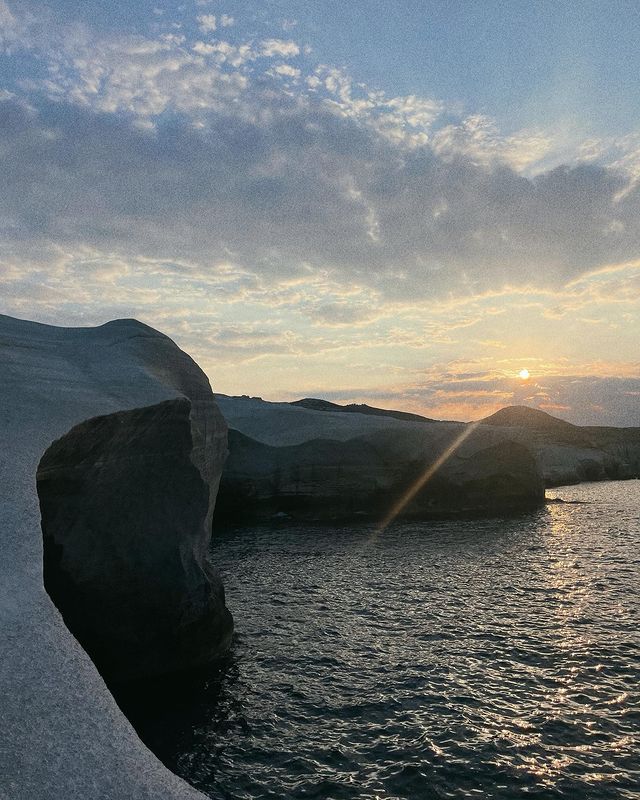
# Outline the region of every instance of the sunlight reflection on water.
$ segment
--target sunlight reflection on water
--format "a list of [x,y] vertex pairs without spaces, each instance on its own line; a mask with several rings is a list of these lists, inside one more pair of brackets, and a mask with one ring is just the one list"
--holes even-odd
[[214,543],[215,560],[221,565],[238,633],[228,665],[193,688],[188,699],[166,704],[137,722],[144,736],[170,766],[214,798],[444,798],[533,796],[543,798],[638,798],[640,794],[640,604],[640,481],[564,487],[553,494],[585,504],[555,504],[538,513],[517,519],[393,525],[370,540],[371,529],[328,529],[258,528],[225,532]]

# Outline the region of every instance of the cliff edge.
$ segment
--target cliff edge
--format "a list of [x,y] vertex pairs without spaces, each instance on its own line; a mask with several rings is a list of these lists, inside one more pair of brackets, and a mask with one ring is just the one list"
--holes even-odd
[[[0,584],[0,678],[4,730],[0,750],[0,796],[13,800],[203,798],[167,769],[143,745],[109,693],[93,662],[71,633],[43,584],[43,559],[49,589],[80,638],[94,636],[94,658],[119,678],[146,675],[202,662],[226,648],[233,627],[220,580],[207,557],[211,519],[226,451],[227,431],[206,378],[198,366],[167,337],[134,320],[120,320],[95,328],[58,328],[0,316],[0,494],[1,579]],[[98,643],[111,639],[105,656]]]

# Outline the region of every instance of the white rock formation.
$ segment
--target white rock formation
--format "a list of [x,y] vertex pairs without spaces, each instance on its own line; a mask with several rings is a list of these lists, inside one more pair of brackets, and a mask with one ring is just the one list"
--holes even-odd
[[537,508],[544,500],[542,480],[530,452],[495,428],[452,422],[415,421],[362,413],[318,410],[285,403],[272,403],[256,398],[215,396],[229,427],[229,455],[220,486],[217,511],[220,519],[268,519],[286,514],[301,520],[371,519],[384,520],[397,507],[399,517],[426,518],[464,514],[501,514]]
[[522,444],[534,455],[548,487],[590,481],[627,479],[640,477],[640,427],[621,428],[594,426],[576,426],[539,410],[522,406],[514,406],[502,409],[484,420],[483,424],[503,431],[505,435]]
[[166,769],[145,747],[120,711],[90,659],[70,633],[42,585],[43,543],[36,478],[40,458],[53,441],[87,418],[184,397],[190,398],[194,463],[211,489],[211,512],[226,448],[226,427],[212,399],[208,381],[197,365],[167,337],[133,320],[115,321],[97,328],[75,329],[57,328],[0,316],[0,725],[0,799],[5,800],[193,800],[204,797]]
[[[259,442],[279,447],[300,444],[316,439],[329,439],[343,442],[364,435],[387,431],[412,429],[417,432],[425,432],[425,423],[401,420],[392,417],[374,416],[357,413],[348,414],[316,410],[285,402],[268,402],[260,398],[236,397],[215,393],[216,401],[229,426]],[[436,428],[427,426],[426,431],[436,439],[446,432],[458,430],[461,423],[439,422]]]

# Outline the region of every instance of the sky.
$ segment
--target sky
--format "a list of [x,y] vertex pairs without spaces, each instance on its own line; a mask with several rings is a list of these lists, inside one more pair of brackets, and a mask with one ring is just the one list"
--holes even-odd
[[426,0],[217,0],[110,2],[99,0],[0,0],[0,313],[66,326],[97,325],[114,318],[134,317],[165,332],[200,363],[218,392],[287,400],[310,396],[407,410],[442,419],[473,420],[512,404],[530,405],[579,424],[640,425],[640,50],[640,5],[636,1]]

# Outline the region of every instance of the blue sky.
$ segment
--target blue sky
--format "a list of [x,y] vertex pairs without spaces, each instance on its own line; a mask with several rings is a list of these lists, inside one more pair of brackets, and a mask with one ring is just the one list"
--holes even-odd
[[[357,0],[348,4],[339,0],[269,0],[233,2],[214,1],[198,8],[233,15],[235,23],[226,35],[233,40],[282,33],[282,22],[288,23],[297,40],[313,46],[315,59],[347,68],[357,80],[395,95],[416,94],[439,98],[450,105],[463,104],[466,108],[492,115],[505,128],[544,124],[573,125],[594,136],[635,131],[640,113],[638,38],[640,31],[640,6],[633,0],[606,3],[601,1],[523,0],[464,0],[458,3],[421,0]],[[194,31],[193,4],[142,0],[135,3],[106,3],[101,0],[63,0],[49,6],[58,21],[70,24],[82,22],[103,33],[146,34],[160,21],[180,24],[182,29]],[[25,1],[18,5],[42,15],[43,4]]]
[[299,19],[298,32],[320,52],[323,59],[347,67],[363,81],[398,95],[417,94],[440,97],[451,105],[459,104],[493,116],[504,126],[574,123],[594,134],[616,133],[635,130],[640,113],[640,94],[636,78],[638,66],[637,38],[640,31],[640,6],[635,2],[578,2],[515,0],[464,2],[425,2],[421,0],[330,2],[278,2],[262,4],[279,16]]
[[[640,5],[628,2],[323,2],[202,0],[128,3],[0,1],[0,148],[5,186],[0,202],[0,312],[66,325],[97,324],[115,316],[135,316],[167,332],[203,364],[216,390],[285,400],[306,394],[411,409],[433,416],[473,419],[514,402],[525,402],[582,423],[639,424],[640,142],[637,39],[640,32]],[[523,366],[532,374],[526,382],[516,376]]]

